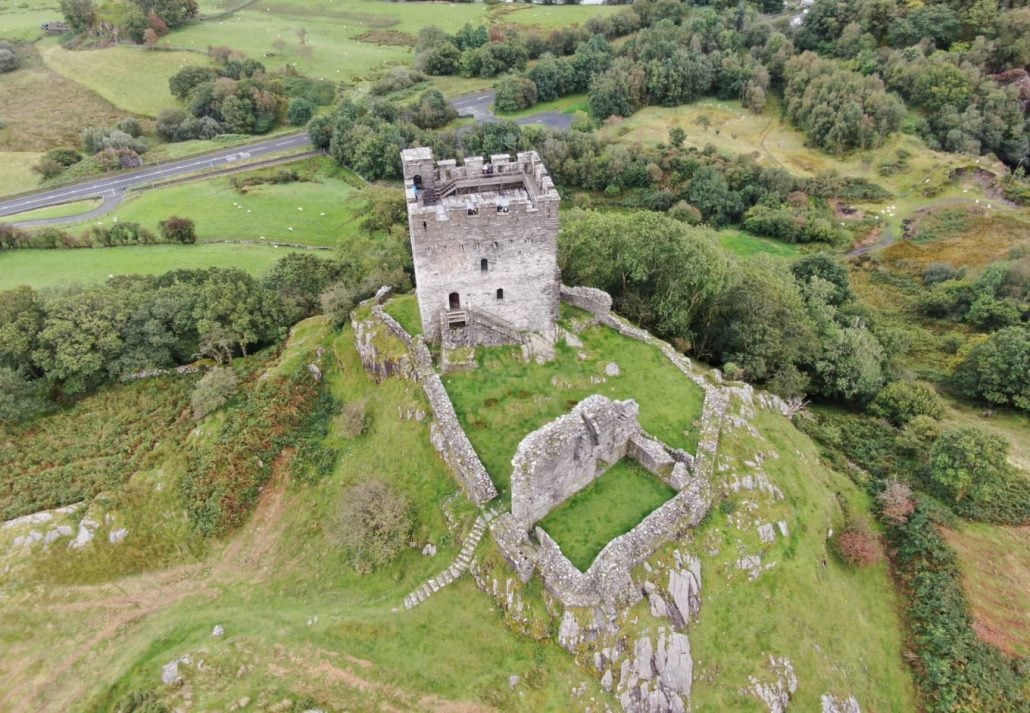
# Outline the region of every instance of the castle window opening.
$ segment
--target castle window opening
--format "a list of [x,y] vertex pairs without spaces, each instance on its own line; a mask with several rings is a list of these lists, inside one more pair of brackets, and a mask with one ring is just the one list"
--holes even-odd
[[482,258],[480,262],[480,266],[481,272],[488,272],[489,266],[487,258]]
[[496,299],[499,300],[503,300],[504,298],[504,292],[503,288],[498,288],[496,291]]
[[415,175],[413,178],[413,184],[416,191],[421,191],[423,187],[423,180],[421,175]]
[[425,221],[423,221],[423,229],[426,230],[427,230],[427,222]]
[[470,216],[475,216],[479,214],[478,208],[472,207],[468,207],[467,210],[467,215]]
[[499,204],[496,208],[496,212],[506,214],[510,211],[509,210],[508,206],[500,205]]
[[449,307],[452,310],[456,310],[460,309],[460,298],[459,293],[455,292],[451,292],[448,297]]

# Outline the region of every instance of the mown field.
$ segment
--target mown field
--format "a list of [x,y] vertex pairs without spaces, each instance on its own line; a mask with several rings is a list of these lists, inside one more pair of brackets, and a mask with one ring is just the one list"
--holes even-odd
[[212,267],[236,267],[260,276],[290,249],[269,246],[232,243],[214,243],[202,245],[157,245],[69,250],[21,250],[0,252],[0,291],[24,284],[38,288],[102,282],[112,275],[127,274],[159,274],[170,270]]
[[186,65],[206,65],[210,62],[204,54],[191,52],[146,51],[141,48],[120,45],[100,50],[71,51],[63,48],[53,40],[47,40],[36,45],[45,65],[59,75],[89,89],[118,109],[144,116],[155,117],[162,109],[177,105],[168,88],[168,79]]
[[0,195],[7,195],[31,190],[39,184],[39,175],[32,168],[39,160],[41,154],[33,152],[0,152]]
[[[229,15],[181,28],[162,39],[161,44],[167,47],[205,50],[208,45],[228,45],[262,61],[270,67],[294,66],[300,71],[318,78],[350,80],[367,76],[371,70],[387,65],[408,63],[411,59],[411,47],[420,28],[433,24],[453,33],[467,22],[504,22],[549,27],[582,22],[596,14],[609,14],[618,8],[605,6],[492,7],[479,3],[440,3],[422,2],[390,3],[379,0],[317,0],[311,3],[297,0],[259,1]],[[304,43],[300,42],[297,31],[302,28],[307,32]]]
[[59,3],[52,0],[4,0],[0,5],[0,39],[19,41],[29,41],[39,37],[42,33],[40,26],[45,22],[61,19]]
[[[199,241],[235,241],[280,242],[327,247],[336,247],[341,236],[356,232],[364,204],[360,190],[350,181],[320,172],[306,174],[311,180],[280,184],[265,184],[247,187],[243,192],[232,185],[233,178],[244,180],[253,174],[247,173],[153,189],[131,195],[111,213],[94,221],[66,226],[66,230],[75,233],[96,223],[109,225],[113,220],[137,222],[156,232],[160,221],[176,213],[194,219]],[[264,174],[274,174],[279,168],[264,170]],[[281,167],[289,171],[294,166]]]

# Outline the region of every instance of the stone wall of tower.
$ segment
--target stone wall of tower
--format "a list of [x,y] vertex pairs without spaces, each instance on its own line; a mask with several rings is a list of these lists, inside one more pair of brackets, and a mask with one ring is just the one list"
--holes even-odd
[[[428,338],[435,340],[439,334],[441,311],[451,308],[451,295],[456,294],[460,308],[481,311],[509,323],[520,331],[536,332],[553,341],[560,300],[560,278],[557,263],[558,197],[544,171],[547,187],[533,199],[510,199],[502,205],[488,202],[478,204],[478,214],[470,215],[466,207],[440,204],[424,206],[415,197],[412,185],[413,175],[422,175],[423,186],[429,179],[439,186],[447,180],[440,172],[415,174],[426,169],[425,159],[420,157],[415,164],[405,160],[409,224],[416,279],[416,290],[424,329]],[[470,158],[465,166],[477,171],[481,164]]]

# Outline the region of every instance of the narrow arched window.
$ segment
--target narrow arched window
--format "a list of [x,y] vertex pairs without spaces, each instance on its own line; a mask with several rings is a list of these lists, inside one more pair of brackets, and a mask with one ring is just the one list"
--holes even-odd
[[504,292],[503,288],[498,288],[496,291],[496,299],[499,300],[503,300],[504,298]]
[[485,272],[484,273],[488,271],[488,259],[486,258],[482,258],[480,262],[480,263],[481,272]]

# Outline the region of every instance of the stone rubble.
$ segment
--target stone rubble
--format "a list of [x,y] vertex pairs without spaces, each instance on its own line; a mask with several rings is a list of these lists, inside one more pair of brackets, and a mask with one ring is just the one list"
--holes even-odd
[[861,713],[861,709],[857,700],[854,696],[840,697],[830,694],[823,694],[820,699],[821,705],[821,713]]
[[788,658],[770,655],[768,663],[769,670],[774,677],[773,681],[763,681],[755,676],[749,676],[749,686],[746,691],[760,700],[767,708],[770,713],[786,713],[790,699],[797,690],[798,680],[792,664]]

